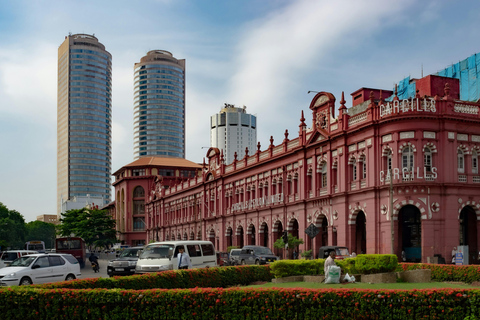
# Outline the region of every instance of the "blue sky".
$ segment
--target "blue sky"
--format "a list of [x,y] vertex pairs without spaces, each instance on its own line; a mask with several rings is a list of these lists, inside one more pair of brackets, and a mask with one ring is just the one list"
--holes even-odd
[[480,51],[480,36],[479,1],[455,1],[319,0],[256,0],[228,1],[220,0],[68,1],[0,0],[0,173],[0,202],[24,215],[27,222],[35,219],[37,215],[56,213],[56,137],[57,49],[69,32],[94,34],[113,56],[113,172],[133,161],[133,65],[150,50],[159,49],[172,52],[176,58],[186,59],[186,158],[201,163],[209,143],[209,117],[220,110],[225,102],[247,107],[247,112],[257,115],[258,130],[257,137],[264,151],[273,135],[276,145],[282,140],[284,131],[288,128],[291,137],[296,137],[302,109],[309,125],[312,120],[308,106],[314,94],[307,94],[308,90],[332,92],[337,98],[337,105],[344,90],[348,108],[351,104],[350,93],[362,87],[391,89],[395,83],[407,76],[420,78],[423,64],[424,75],[430,74]]

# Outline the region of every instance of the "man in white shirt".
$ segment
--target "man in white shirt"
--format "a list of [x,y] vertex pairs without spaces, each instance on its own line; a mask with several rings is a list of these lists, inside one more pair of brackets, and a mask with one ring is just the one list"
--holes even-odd
[[179,252],[177,256],[178,260],[178,269],[187,269],[192,268],[192,267],[189,255],[188,254],[184,252],[184,248],[180,246],[179,251]]
[[324,267],[324,274],[327,275],[328,269],[331,266],[336,266],[336,264],[334,260],[336,255],[335,252],[336,251],[331,251],[328,258],[325,260]]

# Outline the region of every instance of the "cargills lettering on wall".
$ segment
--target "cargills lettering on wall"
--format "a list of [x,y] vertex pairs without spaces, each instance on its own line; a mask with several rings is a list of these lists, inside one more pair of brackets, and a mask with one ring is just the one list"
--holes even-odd
[[427,168],[424,167],[422,171],[419,167],[415,168],[405,168],[401,169],[397,168],[393,168],[392,170],[386,170],[388,172],[380,171],[380,181],[382,182],[385,180],[389,181],[392,173],[394,179],[400,179],[400,174],[402,177],[402,179],[414,179],[412,178],[420,179],[435,180],[438,176],[436,167],[431,167],[431,171],[427,171]]
[[401,101],[400,100],[396,100],[389,102],[385,106],[384,104],[380,105],[380,117],[382,117],[393,114],[397,114],[411,112],[415,111],[422,112],[436,112],[435,98],[412,98],[410,99],[405,99]]
[[283,202],[283,193],[273,195],[269,196],[265,196],[260,198],[253,199],[243,202],[236,203],[232,205],[231,213],[238,211],[250,209],[254,209],[258,206],[269,205],[275,204]]

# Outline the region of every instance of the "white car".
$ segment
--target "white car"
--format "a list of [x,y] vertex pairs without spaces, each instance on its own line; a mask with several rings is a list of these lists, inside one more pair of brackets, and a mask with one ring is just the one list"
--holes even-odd
[[15,260],[7,267],[0,269],[0,286],[24,285],[39,284],[54,282],[72,280],[81,277],[80,266],[76,258],[69,254],[32,254],[21,257]]

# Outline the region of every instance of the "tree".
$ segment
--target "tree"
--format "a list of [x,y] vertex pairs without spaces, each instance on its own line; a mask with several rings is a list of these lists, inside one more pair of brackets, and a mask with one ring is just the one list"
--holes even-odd
[[15,210],[9,210],[4,204],[0,202],[0,246],[4,249],[8,248],[15,249],[23,249],[25,241],[26,230],[24,217],[20,213]]
[[108,214],[107,210],[92,209],[84,208],[80,209],[69,210],[61,214],[62,218],[60,220],[61,224],[57,226],[57,233],[61,236],[67,237],[70,236],[82,237],[88,246],[103,247],[113,244],[117,242],[115,226],[115,220]]
[[40,221],[33,221],[26,224],[26,229],[27,233],[26,234],[25,241],[29,241],[36,240],[44,241],[45,245],[45,248],[55,248],[55,238],[56,232],[54,224]]
[[[293,234],[288,233],[288,252],[292,251],[293,249],[297,248],[297,251],[299,245],[304,243],[303,239],[299,239],[292,235]],[[283,237],[281,237],[277,239],[274,244],[274,248],[285,249],[285,243],[283,239]]]

